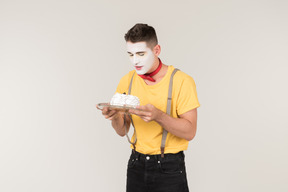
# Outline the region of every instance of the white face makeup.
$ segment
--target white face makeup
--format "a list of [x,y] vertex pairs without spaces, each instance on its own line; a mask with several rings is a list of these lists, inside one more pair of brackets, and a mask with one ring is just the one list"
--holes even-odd
[[129,55],[130,59],[136,70],[137,74],[141,75],[147,73],[153,66],[155,60],[155,56],[151,49],[148,47],[147,46],[145,42],[141,42],[135,43],[127,42],[127,51]]

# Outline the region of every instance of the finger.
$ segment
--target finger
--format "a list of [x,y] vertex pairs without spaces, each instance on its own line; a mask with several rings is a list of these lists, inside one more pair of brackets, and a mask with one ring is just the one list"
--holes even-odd
[[104,109],[99,108],[98,104],[96,104],[96,107],[97,109],[102,111]]
[[108,115],[111,110],[107,107],[104,107],[102,111],[103,116],[104,115]]
[[137,109],[141,111],[147,111],[148,109],[146,105],[142,106],[136,106],[136,110]]
[[109,110],[109,111],[106,115],[105,113],[105,118],[107,119],[111,119],[110,120],[115,117],[116,114],[117,116],[118,111],[116,110]]
[[145,111],[143,111],[131,109],[130,108],[129,113],[139,116],[148,116],[152,113]]
[[114,117],[114,115],[110,117],[109,116],[108,120],[112,120]]
[[109,119],[114,116],[109,113],[103,116],[107,119]]
[[151,118],[144,116],[140,116],[141,119],[146,122],[150,122],[151,120]]
[[117,112],[118,111],[113,110],[112,109],[109,113],[110,116],[114,116]]
[[146,119],[142,119],[146,122],[150,122],[150,120],[149,120],[145,118]]

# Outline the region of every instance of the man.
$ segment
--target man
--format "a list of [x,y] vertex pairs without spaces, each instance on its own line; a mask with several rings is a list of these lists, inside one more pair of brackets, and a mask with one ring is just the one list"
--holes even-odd
[[[181,71],[177,71],[173,77],[172,74],[175,68],[162,63],[158,57],[161,51],[154,28],[145,24],[136,24],[125,34],[125,38],[127,47],[127,52],[135,69],[127,74],[121,79],[116,91],[119,93],[129,93],[129,87],[131,87],[131,95],[137,96],[140,100],[140,105],[135,109],[130,109],[131,119],[129,116],[107,107],[102,110],[104,117],[112,121],[112,125],[116,132],[121,136],[125,136],[125,126],[129,128],[132,120],[135,130],[132,141],[136,143],[131,145],[132,151],[128,164],[127,175],[127,192],[171,192],[188,192],[188,188],[183,151],[187,149],[189,141],[193,139],[196,133],[197,121],[197,108],[200,106],[197,97],[196,88],[193,78]],[[172,87],[172,93],[171,106],[167,105],[167,102],[169,86]],[[173,78],[173,87],[170,83],[170,78]],[[165,140],[163,132],[168,132]],[[171,115],[166,114],[167,107],[169,114],[171,110]]]

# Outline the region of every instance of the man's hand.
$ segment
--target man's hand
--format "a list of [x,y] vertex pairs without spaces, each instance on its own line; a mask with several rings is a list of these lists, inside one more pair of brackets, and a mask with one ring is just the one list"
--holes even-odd
[[112,127],[114,128],[118,135],[123,136],[125,136],[125,123],[126,121],[127,131],[128,133],[130,125],[130,120],[128,116],[127,115],[124,122],[124,115],[120,113],[120,111],[113,109],[112,109],[108,107],[100,108],[96,105],[96,108],[102,111],[102,115],[107,119],[111,120]]
[[154,121],[160,119],[161,117],[164,113],[153,105],[152,104],[148,104],[143,106],[138,106],[135,108],[140,110],[138,110],[130,109],[129,112],[130,113],[138,116],[146,122]]
[[118,113],[118,111],[116,110],[110,109],[109,107],[105,107],[102,109],[97,106],[99,105],[96,105],[96,108],[102,111],[102,115],[107,119],[112,120],[117,117]]
[[197,125],[197,108],[191,110],[183,114],[179,115],[179,117],[175,118],[170,116],[158,109],[154,106],[152,104],[148,104],[143,106],[139,106],[136,108],[141,110],[130,109],[129,112],[130,113],[138,116],[146,122],[154,121],[156,122],[165,129],[172,134],[181,138],[185,139],[189,141],[193,139],[196,133]]

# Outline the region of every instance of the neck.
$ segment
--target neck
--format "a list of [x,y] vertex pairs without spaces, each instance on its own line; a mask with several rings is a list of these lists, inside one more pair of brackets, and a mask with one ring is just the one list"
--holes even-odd
[[156,83],[160,81],[165,75],[167,71],[168,67],[167,65],[162,64],[162,66],[160,70],[156,75],[152,76],[154,80],[155,78],[156,82]]
[[[165,65],[161,62],[162,64],[162,66],[158,73],[154,74],[156,75],[150,76],[157,81],[159,78],[162,79],[166,73],[167,69],[167,66]],[[153,68],[151,69],[152,73],[159,67],[160,63],[160,61],[161,61],[158,57],[155,62],[155,64]]]

